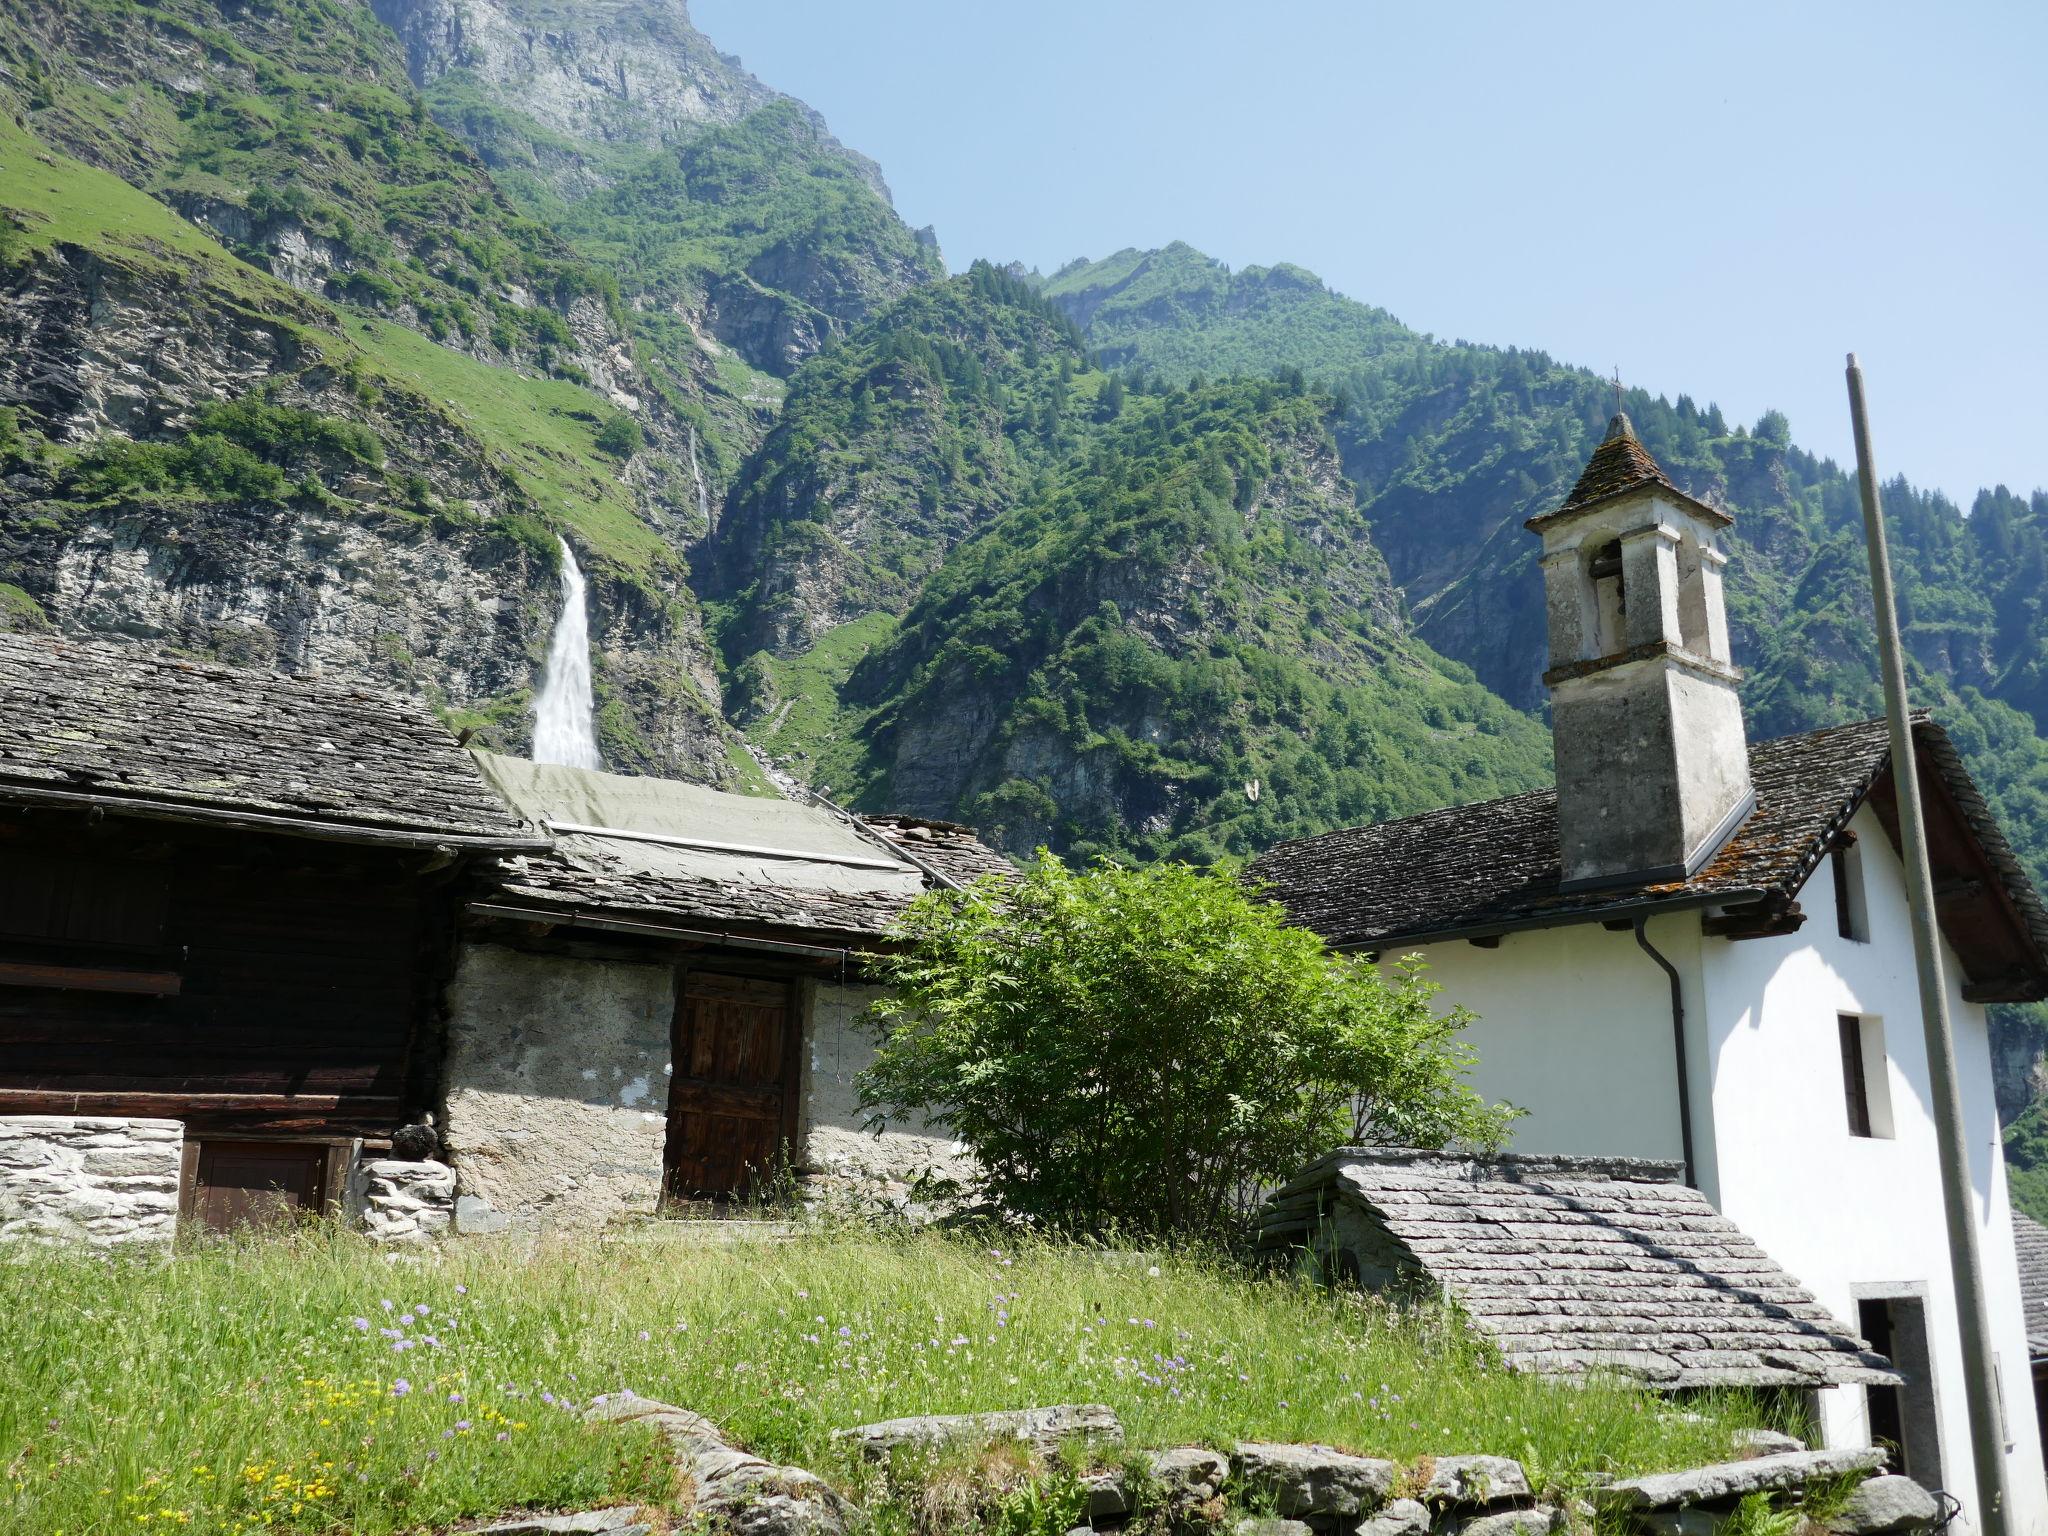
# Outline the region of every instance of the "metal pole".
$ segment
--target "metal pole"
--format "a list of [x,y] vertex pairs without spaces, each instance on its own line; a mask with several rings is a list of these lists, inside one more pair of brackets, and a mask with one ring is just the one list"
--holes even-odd
[[1947,1007],[1947,999],[1886,535],[1868,427],[1862,372],[1853,352],[1847,359],[1847,378],[1890,735],[1892,762],[1930,1080],[1930,1108],[1935,1124],[1977,1490],[1976,1529],[1985,1536],[2005,1536],[2009,1508],[1996,1368],[1982,1276],[1966,1131]]

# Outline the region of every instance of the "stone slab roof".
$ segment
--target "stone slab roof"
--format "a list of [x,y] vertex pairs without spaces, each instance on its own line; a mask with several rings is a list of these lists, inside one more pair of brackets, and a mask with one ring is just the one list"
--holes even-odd
[[[1890,754],[1887,724],[1879,718],[1749,745],[1757,808],[1721,851],[1689,879],[1562,892],[1555,789],[1547,789],[1283,843],[1256,858],[1246,871],[1301,923],[1340,947],[1377,948],[1609,917],[1660,905],[1790,905],[1856,811],[1889,774]],[[1927,805],[1937,878],[1952,874],[1959,895],[1968,887],[1982,907],[1942,912],[1944,928],[1975,980],[1982,977],[2003,990],[1997,1001],[2048,995],[2048,909],[2044,907],[1944,730],[1924,715],[1915,721],[1915,749],[1944,796]]]
[[963,826],[905,816],[863,817],[861,824],[814,806],[657,780],[639,779],[476,754],[485,774],[523,817],[550,836],[550,852],[498,860],[472,899],[473,910],[515,908],[603,922],[852,945],[878,938],[915,898],[938,883],[925,867],[961,884],[1011,867]]
[[288,676],[172,657],[144,647],[44,636],[0,634],[0,802],[107,806],[109,810],[179,820],[223,822],[344,841],[520,847],[533,841],[481,777],[469,757],[423,704],[354,679]]
[[1728,514],[1686,493],[1676,485],[1639,440],[1626,413],[1613,416],[1601,443],[1597,446],[1564,503],[1552,511],[1528,519],[1524,526],[1536,531],[1553,520],[1648,487],[1657,489],[1692,506],[1711,522],[1726,526],[1734,521]]
[[2048,1356],[2048,1227],[2015,1210],[2012,1215],[2014,1239],[2030,1355],[2037,1360]]
[[1349,1147],[1327,1156],[1273,1196],[1263,1217],[1261,1242],[1270,1247],[1315,1241],[1319,1228],[1337,1245],[1377,1239],[1383,1246],[1368,1270],[1392,1253],[1397,1271],[1425,1279],[1442,1290],[1499,1349],[1510,1368],[1573,1375],[1606,1368],[1670,1389],[1717,1385],[1792,1386],[1896,1382],[1890,1367],[1697,1191],[1679,1181],[1677,1165],[1646,1161],[1507,1156],[1481,1160],[1450,1154]]

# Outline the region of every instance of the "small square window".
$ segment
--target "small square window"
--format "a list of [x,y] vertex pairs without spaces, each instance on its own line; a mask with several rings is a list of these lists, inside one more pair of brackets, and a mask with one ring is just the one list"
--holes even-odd
[[1838,1015],[1838,1029],[1849,1133],[1859,1138],[1892,1139],[1894,1132],[1889,1094],[1888,1064],[1885,1053],[1881,1020],[1849,1014]]

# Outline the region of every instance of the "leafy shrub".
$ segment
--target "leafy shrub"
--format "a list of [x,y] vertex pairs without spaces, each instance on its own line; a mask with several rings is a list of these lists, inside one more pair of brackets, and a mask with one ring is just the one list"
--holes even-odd
[[623,460],[631,457],[644,445],[644,434],[638,421],[627,413],[619,412],[612,415],[602,426],[596,435],[595,446],[604,453]]
[[1498,1144],[1514,1112],[1484,1103],[1465,1079],[1474,1057],[1459,1035],[1470,1015],[1437,1012],[1419,966],[1377,967],[1333,952],[1233,880],[1166,863],[1136,871],[1106,862],[1077,874],[1045,854],[1022,879],[983,881],[967,892],[934,892],[915,903],[896,928],[904,948],[879,963],[894,993],[874,1007],[879,1052],[861,1081],[863,1106],[887,1115],[935,1115],[974,1152],[999,1203],[1013,1214],[1065,1229],[1168,1233],[1231,1230],[1247,1212],[1261,1183],[1282,1178],[1336,1145],[1367,1141],[1440,1148],[1451,1141]]

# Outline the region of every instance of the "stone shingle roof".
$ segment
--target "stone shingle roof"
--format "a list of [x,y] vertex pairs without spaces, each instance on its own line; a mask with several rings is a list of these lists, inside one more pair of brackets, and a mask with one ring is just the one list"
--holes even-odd
[[1350,1148],[1325,1157],[1272,1197],[1263,1220],[1262,1243],[1270,1248],[1308,1242],[1350,1253],[1368,1280],[1389,1273],[1424,1278],[1447,1294],[1516,1369],[1573,1375],[1602,1369],[1619,1371],[1663,1388],[1896,1382],[1890,1367],[1698,1192],[1678,1181],[1676,1165],[1652,1162],[1507,1156],[1478,1161],[1453,1154]]
[[1606,434],[1590,458],[1566,500],[1555,510],[1529,519],[1524,526],[1537,530],[1554,519],[1647,487],[1655,487],[1683,501],[1718,524],[1727,525],[1734,521],[1724,512],[1696,499],[1678,488],[1636,436],[1627,414],[1618,414],[1611,418]]
[[[1372,948],[1550,924],[1584,921],[1656,904],[1790,903],[1889,766],[1889,737],[1884,720],[1872,720],[1750,744],[1750,770],[1758,807],[1719,853],[1689,879],[1563,893],[1554,788],[1279,844],[1252,862],[1246,873],[1285,905],[1292,920],[1345,947]],[[2020,963],[2037,974],[2032,987],[2048,986],[2048,914],[1941,726],[1921,716],[1915,723],[1915,746],[1939,777],[2011,911],[2017,936],[2033,952]],[[1983,934],[1966,945],[1952,929],[1950,939],[1973,953]]]
[[532,842],[444,727],[419,702],[349,679],[288,676],[172,657],[146,648],[57,637],[0,634],[0,800],[21,803],[100,805],[132,815],[241,824],[344,841],[518,847]]
[[[907,864],[897,878],[820,884],[800,861],[759,861],[741,878],[695,871],[704,860],[686,854],[668,866],[639,847],[632,859],[619,858],[611,839],[571,835],[558,838],[556,854],[502,859],[488,869],[476,901],[483,907],[513,905],[577,916],[638,922],[661,928],[732,930],[857,944],[877,938],[933,882]],[[911,818],[863,818],[886,838],[960,882],[1012,868],[965,827]]]
[[2021,1292],[2030,1355],[2037,1360],[2048,1356],[2048,1227],[2015,1210],[2012,1216]]

